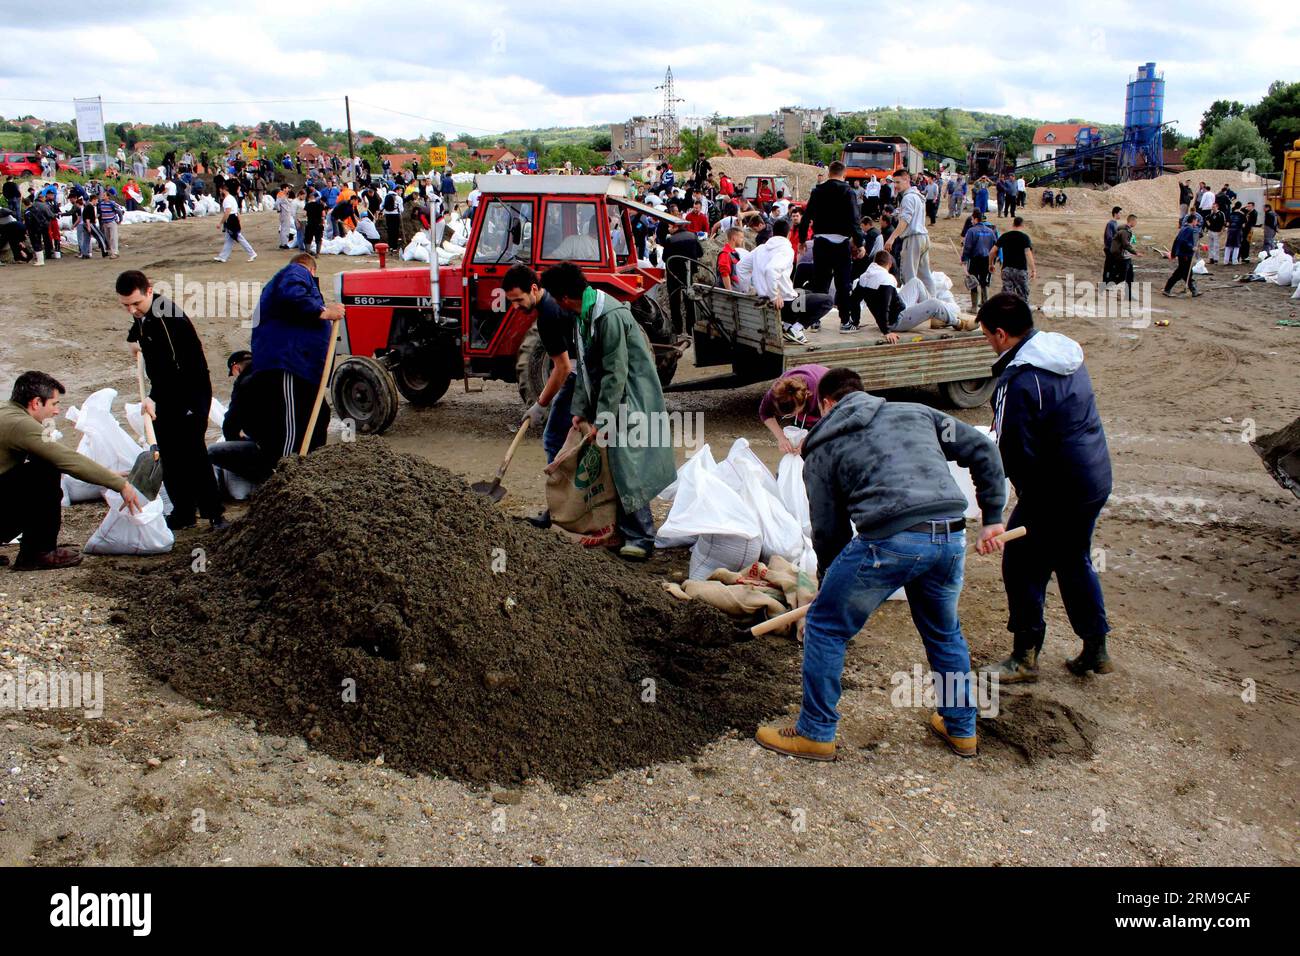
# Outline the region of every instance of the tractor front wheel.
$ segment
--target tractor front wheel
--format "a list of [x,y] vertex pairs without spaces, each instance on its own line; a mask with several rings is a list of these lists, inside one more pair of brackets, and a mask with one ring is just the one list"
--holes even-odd
[[525,405],[530,406],[537,401],[552,370],[553,362],[543,346],[540,334],[534,324],[525,335],[518,352],[516,363],[516,374],[520,398]]
[[332,395],[335,414],[342,419],[352,419],[357,432],[367,434],[378,434],[386,430],[395,418],[399,401],[398,388],[393,376],[383,364],[370,357],[354,355],[343,359],[335,368],[332,386]]

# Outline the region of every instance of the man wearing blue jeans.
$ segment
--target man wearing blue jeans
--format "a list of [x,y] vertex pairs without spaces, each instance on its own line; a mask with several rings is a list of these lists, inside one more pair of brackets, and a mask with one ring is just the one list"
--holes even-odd
[[934,676],[939,704],[929,726],[960,757],[977,755],[976,719],[968,649],[956,614],[964,571],[966,499],[946,466],[951,460],[971,470],[983,519],[980,550],[1001,550],[994,537],[1004,531],[1005,479],[996,446],[978,431],[948,415],[919,404],[890,402],[865,393],[859,374],[843,367],[826,372],[817,390],[823,416],[804,440],[803,455],[814,543],[822,584],[807,616],[804,637],[802,710],[795,726],[761,726],[755,739],[767,749],[807,759],[833,760],[845,647],[862,629],[873,612],[898,587],[904,588]]
[[[541,392],[524,416],[535,427],[544,425],[542,441],[547,463],[551,463],[563,446],[571,425],[571,403],[576,380],[573,363],[575,318],[563,310],[549,292],[541,288],[539,277],[530,267],[521,264],[511,267],[502,278],[502,291],[512,307],[536,314],[535,325],[544,351],[551,359],[552,367]],[[538,528],[548,528],[551,523],[548,510],[528,520]]]

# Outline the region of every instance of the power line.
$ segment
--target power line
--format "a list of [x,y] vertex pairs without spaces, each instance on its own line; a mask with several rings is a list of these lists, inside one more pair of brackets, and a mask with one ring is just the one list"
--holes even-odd
[[420,115],[397,110],[375,104],[366,103],[358,101],[359,105],[429,122],[461,130],[474,130],[485,133],[496,133],[500,131],[468,124],[428,117]]
[[[328,98],[215,101],[143,101],[137,100],[123,101],[102,100],[103,105],[122,106],[180,106],[193,105],[200,106],[223,105],[259,105],[285,103],[310,103],[337,102],[337,96]],[[71,102],[72,98],[59,99],[0,96],[0,101],[47,103],[57,103],[66,104]]]

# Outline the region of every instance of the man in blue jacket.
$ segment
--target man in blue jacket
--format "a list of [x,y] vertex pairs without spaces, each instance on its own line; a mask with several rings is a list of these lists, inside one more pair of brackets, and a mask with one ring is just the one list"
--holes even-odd
[[842,367],[827,371],[817,386],[822,417],[803,442],[804,478],[809,500],[813,545],[821,575],[821,588],[807,615],[804,638],[802,710],[795,726],[761,726],[755,740],[767,749],[807,759],[833,760],[846,644],[861,631],[871,614],[898,588],[904,588],[935,679],[939,706],[930,719],[930,729],[960,757],[977,756],[975,697],[971,686],[969,651],[956,613],[964,574],[966,499],[946,464],[951,460],[971,470],[983,519],[980,543],[988,551],[1002,548],[993,538],[1004,530],[1005,480],[995,445],[973,427],[921,404],[888,401],[866,393],[857,372]]
[[1082,652],[1065,665],[1078,676],[1112,671],[1105,640],[1109,629],[1100,582],[1091,560],[1092,536],[1099,515],[1112,489],[1112,473],[1107,443],[1080,345],[1062,334],[1034,330],[1030,306],[1014,295],[1003,293],[992,297],[977,315],[986,340],[1000,356],[992,368],[998,379],[993,399],[995,433],[1006,474],[1016,490],[1018,500],[1007,527],[1026,526],[1029,534],[1003,551],[1003,573],[1009,608],[1008,628],[1013,636],[1013,654],[990,670],[1004,683],[1036,681],[1039,654],[1045,639],[1044,603],[1049,579],[1055,573],[1069,622],[1083,642]]
[[[315,257],[301,252],[272,278],[261,294],[250,341],[253,357],[249,386],[268,410],[263,420],[269,425],[264,434],[253,436],[271,463],[297,452],[308,423],[329,353],[332,321],[344,317],[343,305],[326,306],[318,286]],[[308,450],[324,445],[330,415],[328,406],[321,409]]]
[[1201,294],[1196,287],[1194,276],[1191,270],[1199,238],[1201,222],[1196,213],[1189,213],[1178,233],[1171,248],[1171,256],[1177,260],[1176,268],[1167,281],[1161,295],[1172,297],[1172,290],[1177,283],[1185,281],[1192,298]]

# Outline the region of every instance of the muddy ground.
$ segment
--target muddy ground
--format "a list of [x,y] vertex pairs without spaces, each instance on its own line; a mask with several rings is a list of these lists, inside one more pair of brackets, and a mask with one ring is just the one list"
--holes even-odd
[[[1296,651],[1300,635],[1300,503],[1269,478],[1246,439],[1279,429],[1300,414],[1300,330],[1274,324],[1297,311],[1281,288],[1233,285],[1225,269],[1204,281],[1202,299],[1159,297],[1168,263],[1139,259],[1138,279],[1154,282],[1152,306],[1169,327],[1126,328],[1113,319],[1044,317],[1040,323],[1082,341],[1111,446],[1117,485],[1097,532],[1117,673],[1078,681],[1060,665],[1076,649],[1053,585],[1042,681],[1028,690],[1004,689],[999,718],[984,722],[981,758],[960,762],[927,735],[925,709],[892,707],[890,676],[925,661],[904,603],[888,603],[849,650],[838,762],[809,765],[761,751],[745,726],[726,733],[692,758],[630,769],[568,792],[530,778],[522,786],[485,788],[329,756],[298,737],[264,733],[254,721],[182,696],[147,673],[124,640],[119,603],[88,588],[93,566],[42,575],[0,572],[0,669],[46,665],[105,673],[107,707],[98,720],[63,711],[0,713],[0,862],[21,864],[488,863],[502,864],[673,863],[1294,864],[1298,860],[1294,726],[1300,712]],[[196,279],[265,280],[287,256],[275,250],[273,216],[253,214],[245,222],[259,261],[212,263],[219,239],[214,219],[125,228],[122,259],[0,268],[0,384],[28,367],[50,371],[70,386],[69,405],[105,384],[129,394],[134,382],[111,280],[120,267]],[[477,480],[493,474],[521,411],[513,385],[490,383],[468,394],[458,383],[437,408],[403,408],[385,441]],[[1103,216],[1030,210],[1027,224],[1040,256],[1034,301],[1042,302],[1044,282],[1095,278]],[[743,434],[769,464],[778,457],[755,415],[760,385],[737,391],[674,393],[670,409],[704,412],[705,439],[721,452]],[[1005,603],[996,561],[971,557],[961,606],[964,629],[979,662],[1006,652]],[[512,465],[504,508],[523,515],[542,505],[541,443],[530,439]],[[248,340],[237,319],[201,319],[201,329],[219,396],[227,394],[223,356]],[[103,509],[87,504],[65,512],[64,541],[82,543]],[[956,276],[955,223],[941,220],[935,231],[935,265]],[[645,573],[656,578],[686,566],[685,553],[659,555]],[[1172,218],[1140,230],[1167,247]],[[325,257],[324,277],[368,262]],[[177,550],[203,546],[206,532],[183,532]],[[145,575],[139,585],[165,594],[170,582]],[[988,424],[989,410],[960,413],[970,423]],[[898,398],[938,401],[919,389]]]

